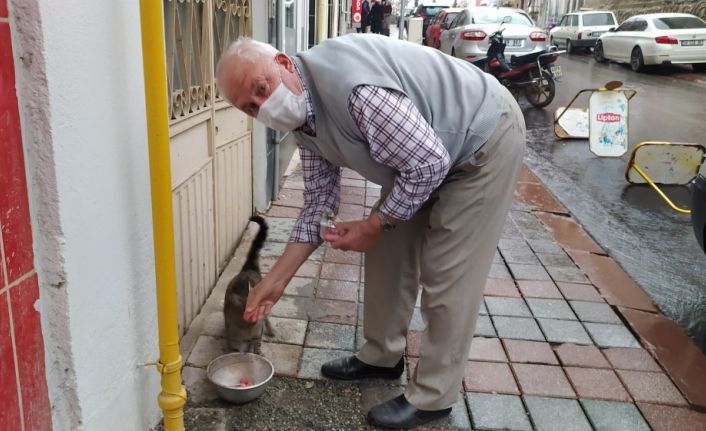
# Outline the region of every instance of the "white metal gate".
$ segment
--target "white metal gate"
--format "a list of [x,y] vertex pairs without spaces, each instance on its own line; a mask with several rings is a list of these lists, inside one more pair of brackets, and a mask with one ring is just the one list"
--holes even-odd
[[215,85],[214,76],[215,64],[225,48],[240,35],[251,35],[250,10],[251,0],[163,0],[165,20],[166,54],[170,100],[170,135],[174,221],[180,334],[183,334],[199,311],[236,246],[252,212],[251,120],[222,100]]

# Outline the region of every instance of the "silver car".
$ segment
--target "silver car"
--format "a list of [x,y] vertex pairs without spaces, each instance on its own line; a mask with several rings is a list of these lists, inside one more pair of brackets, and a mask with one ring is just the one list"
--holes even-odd
[[505,30],[503,34],[506,45],[505,51],[508,57],[512,55],[522,55],[538,52],[548,48],[548,36],[546,32],[535,26],[531,18],[521,11],[509,8],[479,7],[470,7],[461,12],[446,29],[442,29],[440,49],[447,54],[473,62],[484,61],[489,45],[489,40],[488,36],[499,28],[505,16],[510,16],[510,21],[502,26]]

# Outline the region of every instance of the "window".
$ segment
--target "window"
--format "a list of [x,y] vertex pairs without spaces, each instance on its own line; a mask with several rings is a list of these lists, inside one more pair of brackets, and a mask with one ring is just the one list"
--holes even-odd
[[452,23],[455,18],[458,14],[459,13],[448,13],[445,18],[444,23],[448,25],[448,24]]
[[451,22],[449,26],[449,28],[453,28],[457,26],[459,23],[463,15],[462,13],[460,14],[458,14]]
[[419,9],[419,13],[424,16],[426,17],[428,16],[432,16],[437,14],[445,8],[447,7],[445,6],[420,6]]
[[515,24],[528,26],[532,26],[532,22],[524,15],[516,12],[494,11],[483,11],[483,12],[475,14],[472,21],[473,24],[501,24],[506,16],[511,16],[510,24]]
[[293,56],[297,51],[298,37],[296,11],[296,5],[294,0],[287,0],[289,1],[284,1],[285,13],[284,46],[284,50],[288,55]]
[[643,19],[636,19],[631,27],[631,31],[645,31],[647,28],[647,22]]
[[634,21],[626,21],[620,25],[620,26],[615,30],[619,32],[632,31],[632,29]]
[[531,17],[526,13],[523,11],[516,11],[523,16],[534,26],[535,24]]
[[470,24],[470,18],[468,12],[464,11],[464,12],[460,13],[454,20],[449,28],[453,28]]
[[616,25],[612,14],[608,13],[595,13],[593,14],[587,14],[582,16],[583,26],[595,26],[612,25]]
[[295,8],[294,1],[289,1],[291,2],[285,2],[285,27],[290,28],[294,28],[295,24],[294,23],[294,16]]
[[653,22],[656,28],[665,30],[668,29],[699,29],[706,28],[706,22],[696,17],[690,16],[682,16],[678,17],[673,17],[655,18]]
[[431,23],[437,23],[441,18],[443,14],[443,12],[439,12],[431,21]]
[[577,27],[578,25],[578,17],[577,15],[573,15],[569,18],[571,18],[570,26],[573,27]]
[[563,16],[557,25],[558,26],[566,26],[568,21],[568,17],[567,16]]

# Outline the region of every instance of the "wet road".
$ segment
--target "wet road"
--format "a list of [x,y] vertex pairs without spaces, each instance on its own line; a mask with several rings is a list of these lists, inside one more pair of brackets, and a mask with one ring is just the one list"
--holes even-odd
[[[664,313],[679,323],[706,352],[706,256],[699,247],[694,236],[689,217],[675,213],[648,187],[627,186],[624,175],[629,153],[619,159],[601,159],[589,152],[587,140],[557,140],[553,132],[552,113],[560,106],[564,106],[581,88],[596,88],[609,81],[618,80],[638,89],[638,94],[630,104],[629,141],[631,146],[646,140],[706,143],[706,75],[675,68],[642,74],[633,73],[629,68],[616,64],[598,64],[588,55],[573,55],[559,60],[565,75],[558,84],[556,100],[542,111],[523,105],[528,127],[528,152],[526,161],[529,166],[581,223],[585,228],[656,302]],[[678,205],[690,207],[688,191],[680,186],[664,189]],[[588,106],[586,98],[580,106]]]

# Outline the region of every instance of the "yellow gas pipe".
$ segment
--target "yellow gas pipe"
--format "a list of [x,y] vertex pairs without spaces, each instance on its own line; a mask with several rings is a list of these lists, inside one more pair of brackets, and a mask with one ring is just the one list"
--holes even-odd
[[154,0],[140,0],[142,46],[150,173],[155,262],[157,307],[160,358],[157,365],[161,375],[161,391],[158,398],[158,403],[163,412],[165,431],[184,431],[183,409],[187,394],[181,382],[181,359],[179,348],[175,268],[169,142],[166,70],[162,2]]

